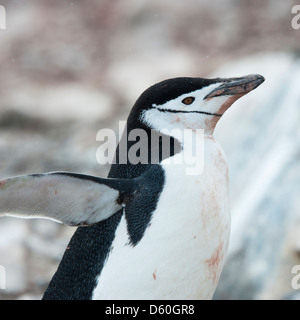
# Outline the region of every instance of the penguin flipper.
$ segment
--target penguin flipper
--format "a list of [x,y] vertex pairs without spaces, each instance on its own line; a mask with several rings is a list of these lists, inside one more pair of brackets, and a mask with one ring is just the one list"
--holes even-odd
[[100,178],[92,176],[75,173],[65,172],[54,172],[52,173],[38,174],[21,176],[0,180],[0,216],[6,215],[24,218],[47,218],[70,226],[90,225],[106,219],[111,216],[122,208],[122,202],[132,198],[133,190],[133,185],[131,180],[111,179]]

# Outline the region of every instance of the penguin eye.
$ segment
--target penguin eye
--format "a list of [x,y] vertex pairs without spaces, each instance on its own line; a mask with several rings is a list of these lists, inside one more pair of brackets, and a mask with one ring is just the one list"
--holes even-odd
[[182,102],[183,103],[187,105],[189,105],[193,103],[195,99],[194,97],[187,97],[183,99]]

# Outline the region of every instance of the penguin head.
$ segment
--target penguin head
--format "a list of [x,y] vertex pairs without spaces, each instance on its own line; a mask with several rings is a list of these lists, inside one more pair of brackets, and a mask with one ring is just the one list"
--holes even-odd
[[142,94],[134,105],[131,117],[138,117],[140,121],[152,129],[159,131],[177,129],[203,129],[206,134],[212,134],[217,123],[228,108],[239,98],[256,88],[265,80],[261,75],[248,75],[248,76],[237,78],[216,78],[212,79],[196,78],[189,78],[185,77],[169,79],[156,84],[149,88]]

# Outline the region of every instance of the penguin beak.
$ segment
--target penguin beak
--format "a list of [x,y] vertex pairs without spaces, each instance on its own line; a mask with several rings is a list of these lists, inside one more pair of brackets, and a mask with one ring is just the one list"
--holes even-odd
[[258,87],[259,85],[265,81],[265,78],[260,75],[256,74],[254,75],[250,75],[238,78],[232,78],[224,79],[218,78],[217,77],[216,82],[221,82],[222,84],[207,95],[205,96],[203,100],[209,99],[215,97],[227,95],[230,96],[234,96],[236,95],[241,96],[246,94]]

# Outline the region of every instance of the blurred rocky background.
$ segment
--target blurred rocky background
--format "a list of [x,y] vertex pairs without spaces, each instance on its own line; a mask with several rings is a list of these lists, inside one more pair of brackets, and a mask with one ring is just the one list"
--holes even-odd
[[[98,165],[95,154],[101,143],[96,140],[97,131],[106,127],[118,131],[119,120],[126,120],[129,111],[139,94],[150,85],[164,79],[177,76],[223,77],[259,73],[267,79],[258,89],[238,101],[226,114],[216,129],[216,136],[225,149],[230,167],[230,192],[232,208],[232,232],[228,258],[214,299],[300,299],[300,290],[292,288],[293,266],[300,265],[300,54],[300,31],[292,28],[292,8],[298,2],[285,0],[219,0],[215,1],[143,0],[75,0],[71,1],[47,0],[1,0],[0,4],[6,8],[6,30],[0,30],[0,177],[59,170],[77,171],[89,174],[106,175],[110,167]],[[75,229],[44,220],[25,221],[12,218],[0,218],[0,264],[6,269],[6,290],[0,290],[0,299],[40,299],[58,265],[65,248]]]

